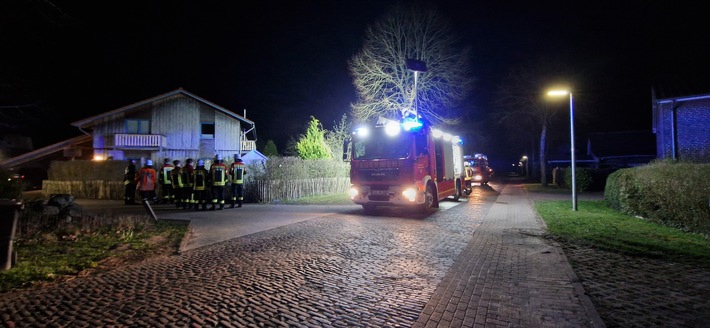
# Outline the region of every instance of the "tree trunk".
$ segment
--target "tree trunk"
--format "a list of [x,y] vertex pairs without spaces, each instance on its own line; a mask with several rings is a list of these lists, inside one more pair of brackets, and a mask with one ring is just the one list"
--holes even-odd
[[546,134],[547,124],[543,122],[540,139],[539,155],[540,163],[540,169],[541,183],[543,186],[547,186],[546,167]]

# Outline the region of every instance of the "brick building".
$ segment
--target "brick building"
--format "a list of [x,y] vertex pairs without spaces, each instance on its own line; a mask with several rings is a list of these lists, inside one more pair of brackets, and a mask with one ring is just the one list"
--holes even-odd
[[704,94],[666,98],[657,98],[654,92],[652,104],[653,108],[653,131],[656,135],[657,158],[662,159],[671,159],[706,163],[710,162],[710,94]]

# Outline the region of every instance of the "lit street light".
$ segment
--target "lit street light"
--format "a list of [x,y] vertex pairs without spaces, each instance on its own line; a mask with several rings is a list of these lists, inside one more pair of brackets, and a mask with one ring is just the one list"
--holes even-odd
[[525,155],[523,155],[521,159],[525,164],[525,177],[527,178],[529,177],[529,173],[528,168],[529,170],[528,157]]
[[571,91],[567,90],[552,90],[547,93],[548,96],[564,96],[569,94],[570,127],[571,149],[571,173],[572,203],[572,207],[573,211],[577,211],[577,201],[576,178],[575,148],[574,127],[574,116],[573,95]]

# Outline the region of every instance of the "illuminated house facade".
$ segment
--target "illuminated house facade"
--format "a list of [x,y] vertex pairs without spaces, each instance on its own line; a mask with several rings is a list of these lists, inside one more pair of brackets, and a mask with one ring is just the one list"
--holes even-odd
[[656,141],[657,155],[659,159],[670,159],[706,163],[710,162],[710,94],[705,94],[658,99],[654,95],[653,102],[653,131],[656,135]]
[[[94,160],[109,159],[117,160],[136,159],[140,163],[147,159],[152,159],[155,166],[159,167],[165,158],[178,159],[184,162],[186,158],[211,160],[217,154],[221,155],[225,160],[230,159],[236,154],[242,155],[255,149],[255,126],[254,122],[193,94],[181,88],[158,96],[75,122],[71,124],[92,137]],[[254,136],[251,140],[246,136]]]

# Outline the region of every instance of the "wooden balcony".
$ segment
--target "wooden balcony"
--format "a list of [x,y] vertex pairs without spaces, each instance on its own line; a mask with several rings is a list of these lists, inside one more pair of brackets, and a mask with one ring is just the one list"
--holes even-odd
[[166,146],[166,136],[161,135],[143,134],[115,134],[113,140],[113,147],[118,148],[158,148],[162,148]]

